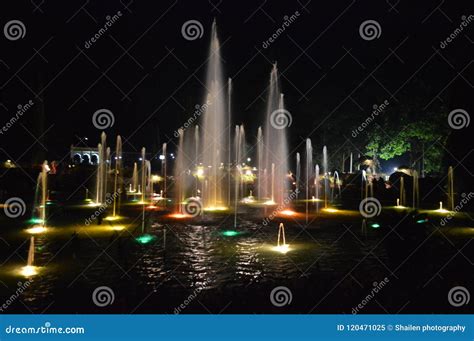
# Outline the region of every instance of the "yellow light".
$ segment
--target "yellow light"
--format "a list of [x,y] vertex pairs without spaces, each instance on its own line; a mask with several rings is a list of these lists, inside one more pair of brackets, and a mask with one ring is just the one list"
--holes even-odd
[[121,225],[114,225],[116,226],[112,226],[111,229],[115,231],[120,231],[125,229],[125,226]]
[[100,203],[96,203],[92,201],[88,203],[87,206],[94,207],[100,206]]
[[323,210],[327,212],[332,213],[338,212],[338,210],[333,208],[324,208]]
[[291,216],[295,215],[296,213],[295,211],[289,210],[284,210],[280,212],[282,215]]
[[283,244],[281,245],[280,245],[272,247],[272,250],[280,253],[285,254],[290,251],[290,247],[289,244]]
[[21,275],[22,275],[25,277],[30,277],[38,274],[39,270],[39,268],[35,266],[31,266],[27,265],[29,266],[24,266],[20,271]]
[[106,216],[108,217],[104,218],[105,220],[110,221],[115,221],[121,219],[121,217],[117,216]]
[[42,226],[33,226],[25,231],[31,234],[38,234],[43,233],[47,231],[47,228]]
[[227,207],[221,206],[212,206],[204,208],[205,211],[224,211],[228,209]]
[[177,213],[169,215],[169,217],[179,219],[181,219],[186,218],[191,216],[184,214],[180,213]]
[[264,204],[265,205],[276,205],[276,202],[272,200],[267,200],[269,201],[265,201]]
[[156,182],[160,182],[162,179],[160,176],[156,175],[152,175],[151,180],[156,183]]
[[202,178],[204,175],[204,171],[203,167],[198,167],[196,171],[196,175],[198,178]]

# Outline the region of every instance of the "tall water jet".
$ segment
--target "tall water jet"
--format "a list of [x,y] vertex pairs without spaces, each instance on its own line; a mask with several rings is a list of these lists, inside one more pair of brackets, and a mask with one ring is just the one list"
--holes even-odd
[[413,191],[412,195],[413,195],[412,205],[413,209],[415,209],[419,207],[419,198],[420,200],[419,193],[419,178],[418,173],[415,169],[413,172]]
[[162,148],[163,157],[162,158],[162,174],[163,180],[162,197],[167,197],[167,143],[163,143]]
[[225,94],[222,90],[224,85],[220,51],[220,45],[217,34],[216,23],[215,20],[212,25],[211,41],[209,55],[206,82],[206,88],[210,91],[208,104],[202,118],[203,140],[203,149],[202,153],[203,163],[207,172],[206,176],[208,191],[207,195],[203,198],[205,207],[220,207],[224,206],[227,196],[223,194],[223,188],[226,188],[222,174],[225,170],[222,166],[227,159],[226,154],[230,152],[227,129],[230,129],[228,118],[228,113],[226,116]]
[[399,196],[400,200],[400,204],[401,206],[405,206],[406,205],[405,196],[405,189],[404,178],[402,175],[400,178],[400,192]]
[[[228,80],[228,84],[227,89],[228,89],[227,108],[227,122],[230,126],[231,118],[231,103],[232,89],[232,80],[229,76]],[[231,199],[231,172],[229,171],[227,175],[227,203],[230,207]],[[230,171],[231,167],[231,159],[232,159],[230,151],[226,154],[228,154],[227,163],[227,167]],[[228,132],[227,141],[231,142],[231,129],[228,129]]]
[[289,250],[289,244],[286,243],[285,231],[284,224],[282,223],[279,224],[277,242],[277,246],[273,248],[273,250],[282,253],[287,253]]
[[35,275],[38,273],[38,269],[34,265],[34,259],[35,247],[34,236],[30,237],[30,243],[28,253],[27,261],[27,265],[22,268],[21,270],[21,274],[26,277],[30,277]]
[[101,143],[98,144],[98,152],[99,158],[97,167],[96,188],[96,204],[100,204],[104,202],[105,198],[106,189],[107,171],[107,162],[108,158],[107,155],[106,140],[106,136],[105,132],[102,132],[101,137]]
[[319,197],[320,177],[320,173],[319,166],[317,163],[315,166],[315,174],[314,178],[315,194],[314,200],[316,203],[316,212],[319,212]]
[[175,189],[174,187],[176,202],[176,212],[182,214],[183,214],[182,208],[182,204],[184,201],[184,185],[185,181],[184,176],[185,176],[184,171],[185,173],[184,160],[185,156],[184,149],[184,132],[181,128],[179,131],[179,139],[176,159],[175,164],[175,170],[174,174],[175,180]]
[[118,203],[120,199],[120,195],[121,189],[120,190],[121,183],[120,179],[122,170],[121,171],[122,153],[122,143],[120,135],[118,135],[117,138],[116,143],[115,162],[114,181],[113,204],[113,216],[115,217],[117,213],[118,209]]
[[306,167],[305,171],[306,175],[306,222],[308,222],[309,205],[310,193],[310,180],[312,176],[312,165],[313,161],[312,157],[313,151],[311,141],[308,137],[306,140]]
[[257,151],[258,175],[257,179],[258,189],[258,197],[261,199],[265,197],[266,196],[265,191],[265,186],[264,173],[265,163],[264,165],[265,159],[263,154],[264,152],[264,142],[262,128],[260,127],[258,128],[257,137]]
[[[264,146],[265,150],[264,154],[265,158],[264,164],[266,169],[271,169],[273,164],[274,171],[271,183],[265,178],[265,192],[274,194],[272,200],[278,203],[282,203],[286,195],[288,184],[287,178],[288,166],[288,149],[287,144],[286,129],[291,123],[291,117],[288,111],[285,110],[284,101],[284,96],[280,92],[278,77],[278,72],[276,64],[274,63],[270,76],[266,113],[265,128],[265,141]],[[270,190],[273,186],[273,191]]]
[[350,155],[350,159],[349,172],[350,173],[352,174],[353,172],[353,154],[351,151]]
[[448,203],[448,210],[454,211],[454,179],[453,168],[451,165],[448,169],[448,181],[447,185]]
[[145,203],[146,199],[146,174],[147,176],[146,167],[146,151],[144,146],[141,151],[141,193],[142,191],[141,198],[141,202],[144,203]]
[[328,206],[329,183],[328,163],[327,151],[327,147],[325,145],[323,148],[323,163],[324,183],[324,200],[325,208],[329,207]]
[[296,172],[295,181],[296,195],[297,200],[298,198],[299,191],[301,172],[300,158],[300,154],[298,151],[296,154]]
[[[47,216],[46,207],[47,209],[47,197],[48,193],[47,186],[47,177],[49,169],[48,162],[45,160],[42,165],[41,171],[38,175],[35,193],[34,204],[33,217],[32,221],[39,223],[43,231],[46,224]],[[34,230],[40,233],[40,230],[36,229]]]
[[138,167],[136,162],[134,162],[133,172],[132,177],[132,192],[138,192]]

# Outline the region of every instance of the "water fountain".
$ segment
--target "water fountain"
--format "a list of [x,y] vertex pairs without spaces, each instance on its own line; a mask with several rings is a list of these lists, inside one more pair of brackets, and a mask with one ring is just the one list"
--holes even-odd
[[162,148],[163,157],[162,160],[162,167],[163,185],[162,198],[166,198],[167,196],[167,143],[163,143]]
[[289,246],[290,245],[286,243],[285,229],[283,223],[280,223],[278,229],[277,246],[273,247],[273,250],[282,253],[286,253],[290,250]]
[[264,192],[265,191],[264,172],[265,165],[264,162],[264,154],[263,156],[264,148],[264,141],[262,129],[261,127],[258,127],[257,138],[257,155],[258,171],[257,184],[258,188],[257,190],[257,194],[260,199],[262,199],[266,196]]
[[308,221],[309,208],[310,190],[310,180],[312,176],[312,165],[313,161],[312,157],[313,151],[311,141],[308,137],[306,140],[306,171],[305,169],[306,175],[306,224]]
[[122,143],[120,135],[118,135],[116,144],[115,163],[114,185],[113,200],[113,216],[116,217],[119,206],[120,195],[121,189],[118,187],[121,186],[121,175],[122,169],[121,171],[122,153]]
[[298,151],[296,154],[296,172],[295,181],[296,195],[296,199],[298,199],[299,190],[301,173],[300,157],[300,153]]
[[98,152],[99,158],[97,167],[96,188],[96,199],[95,204],[99,205],[105,201],[106,188],[107,184],[107,160],[108,160],[106,144],[106,136],[105,132],[102,132],[101,137],[101,143],[98,144]]
[[448,177],[447,190],[448,210],[454,211],[454,179],[453,168],[451,165],[448,169]]
[[349,172],[351,175],[353,172],[353,154],[351,151],[350,155],[350,159]]
[[38,272],[38,267],[34,266],[34,262],[35,246],[34,238],[32,235],[30,238],[30,242],[27,260],[27,265],[22,268],[21,270],[21,274],[26,277],[30,277],[36,275]]
[[328,202],[329,186],[329,182],[328,163],[327,148],[325,145],[323,148],[323,163],[324,183],[324,202],[325,208],[328,208]]
[[277,65],[274,63],[270,76],[270,81],[268,91],[264,134],[263,162],[264,164],[263,169],[272,170],[272,175],[271,180],[267,177],[263,179],[264,194],[267,198],[272,193],[271,201],[281,204],[286,194],[287,190],[288,154],[286,131],[285,126],[281,127],[280,123],[287,120],[283,94],[280,93]]
[[47,196],[48,192],[47,187],[47,176],[49,169],[48,162],[44,160],[41,171],[38,175],[35,193],[34,203],[33,216],[31,221],[38,224],[44,228],[46,224],[47,216],[46,212],[47,206]]
[[404,178],[402,175],[400,178],[400,192],[399,196],[400,200],[400,206],[405,206],[406,204],[405,197],[405,189]]
[[138,166],[136,162],[134,162],[133,172],[132,177],[132,187],[131,192],[135,192],[134,193],[138,192]]
[[413,197],[412,204],[413,209],[415,209],[419,207],[419,180],[418,173],[415,169],[413,172],[413,194],[412,192]]

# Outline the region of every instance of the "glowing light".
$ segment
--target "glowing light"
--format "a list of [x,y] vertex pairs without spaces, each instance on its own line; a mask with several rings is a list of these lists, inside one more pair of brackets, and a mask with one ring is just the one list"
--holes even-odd
[[289,244],[283,244],[281,245],[280,245],[272,247],[272,250],[280,253],[285,254],[290,251],[290,249]]
[[94,207],[100,206],[100,203],[96,203],[92,201],[88,203],[87,206]]
[[190,216],[185,214],[179,213],[173,213],[175,214],[170,214],[169,217],[177,219],[182,219],[190,217]]
[[374,223],[370,225],[372,228],[376,229],[380,227],[380,224],[376,223]]
[[37,218],[33,218],[29,220],[29,223],[34,224],[42,224],[44,223],[43,219]]
[[288,216],[293,216],[297,213],[295,211],[289,210],[284,210],[280,212],[280,214]]
[[263,203],[265,205],[276,205],[276,202],[272,200],[268,200]]
[[238,231],[230,230],[226,230],[228,231],[223,231],[222,234],[223,236],[230,237],[236,236],[240,234]]
[[325,212],[334,213],[339,211],[339,210],[332,208],[325,208],[323,209]]
[[104,218],[104,220],[109,221],[115,221],[121,219],[121,217],[119,216],[106,216],[108,217]]
[[110,228],[115,231],[120,231],[125,229],[125,226],[123,225],[115,225]]
[[26,232],[32,234],[38,234],[43,233],[47,231],[47,228],[42,226],[35,226],[31,228],[28,228],[26,231]]
[[311,200],[312,202],[316,202],[323,201],[321,199],[317,198],[314,196],[313,195]]
[[204,208],[205,211],[224,211],[228,209],[227,207],[221,206],[212,206]]
[[254,197],[253,196],[249,196],[242,199],[243,204],[244,203],[254,203],[255,201]]
[[154,183],[162,181],[162,178],[160,176],[156,175],[152,175],[151,178],[152,182],[156,182]]
[[158,207],[154,205],[150,205],[146,207],[146,208],[150,210],[157,209]]
[[421,224],[429,221],[427,220],[429,219],[424,218],[426,219],[420,219],[416,221],[416,223]]
[[156,238],[155,236],[147,234],[143,234],[145,235],[138,236],[136,239],[137,242],[141,244],[147,244],[155,240]]
[[29,265],[21,268],[20,273],[25,277],[30,277],[38,274],[39,270],[39,268],[35,266],[31,266]]
[[444,213],[448,213],[450,211],[443,208],[443,203],[441,202],[439,202],[440,206],[439,209],[436,210],[436,212]]

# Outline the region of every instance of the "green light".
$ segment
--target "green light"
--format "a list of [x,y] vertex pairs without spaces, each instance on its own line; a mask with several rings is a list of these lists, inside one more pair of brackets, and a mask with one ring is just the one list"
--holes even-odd
[[33,218],[29,220],[29,223],[32,224],[42,224],[44,223],[43,219],[37,218]]
[[379,228],[380,226],[381,225],[377,223],[373,223],[372,225],[371,223],[371,227],[375,229]]
[[55,204],[51,201],[47,201],[46,204],[47,205],[53,205]]
[[417,220],[416,223],[420,224],[424,223],[428,221],[427,219],[419,219],[421,220]]
[[236,236],[240,234],[238,231],[230,230],[226,230],[228,231],[224,231],[223,230],[222,235],[228,237]]
[[143,244],[147,244],[153,241],[156,237],[152,235],[146,234],[139,236],[135,239],[138,243]]

